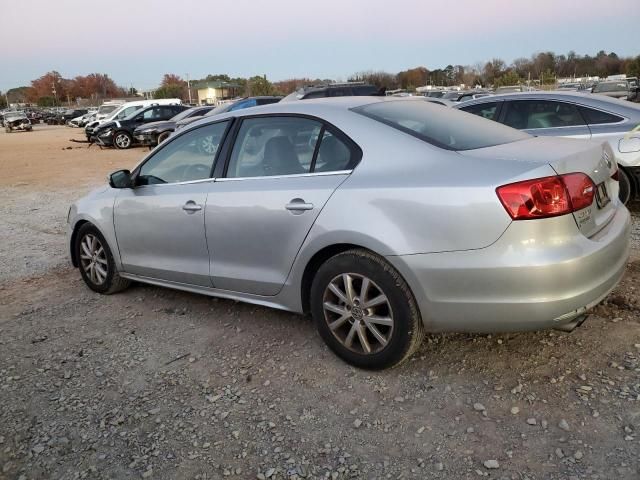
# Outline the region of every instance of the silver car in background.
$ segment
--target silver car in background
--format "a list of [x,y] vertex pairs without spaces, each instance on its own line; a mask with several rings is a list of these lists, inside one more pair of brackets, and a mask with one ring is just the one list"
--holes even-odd
[[[70,258],[91,290],[106,294],[117,292],[135,281],[303,313],[310,312],[324,341],[338,356],[359,367],[377,369],[400,364],[419,347],[425,331],[497,332],[554,327],[569,330],[581,323],[586,313],[612,290],[623,275],[629,252],[630,215],[618,198],[617,167],[609,144],[558,138],[536,138],[500,124],[422,100],[387,97],[346,97],[275,104],[231,112],[195,122],[153,150],[132,172],[121,170],[110,175],[110,183],[72,204],[67,218]],[[209,153],[197,147],[204,137],[215,147]]]
[[595,140],[608,143],[619,166],[620,197],[624,204],[640,194],[640,105],[625,101],[586,93],[552,91],[550,92],[533,92],[498,95],[470,101],[455,108],[501,123],[537,136],[554,136]]

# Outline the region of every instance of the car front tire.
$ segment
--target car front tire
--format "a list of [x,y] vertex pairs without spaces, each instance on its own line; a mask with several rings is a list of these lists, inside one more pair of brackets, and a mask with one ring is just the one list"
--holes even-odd
[[376,370],[397,366],[405,361],[418,349],[424,337],[424,328],[416,302],[407,284],[397,271],[381,257],[365,250],[355,249],[338,254],[326,261],[318,270],[312,283],[310,303],[313,318],[320,335],[333,352],[348,363],[361,368]]
[[119,131],[114,134],[113,141],[114,146],[119,149],[126,149],[130,148],[133,142],[132,136],[128,133],[124,131]]
[[116,293],[125,289],[130,285],[130,281],[119,276],[116,267],[111,250],[103,236],[95,226],[89,223],[84,223],[77,232],[75,248],[76,257],[81,275],[86,285],[94,291],[104,294],[111,294]]

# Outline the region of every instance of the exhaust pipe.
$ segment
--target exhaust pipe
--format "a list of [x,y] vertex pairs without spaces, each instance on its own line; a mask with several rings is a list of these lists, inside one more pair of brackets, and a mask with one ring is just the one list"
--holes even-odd
[[590,314],[584,314],[578,316],[571,321],[565,324],[554,327],[555,330],[557,330],[570,333],[575,329],[580,326],[589,318]]

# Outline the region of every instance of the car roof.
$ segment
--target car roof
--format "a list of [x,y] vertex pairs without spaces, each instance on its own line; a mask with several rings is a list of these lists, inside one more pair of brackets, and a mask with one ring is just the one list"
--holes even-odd
[[257,114],[295,114],[317,116],[322,118],[337,113],[342,113],[356,107],[372,104],[380,102],[399,101],[426,101],[421,97],[393,97],[371,96],[345,96],[343,97],[331,97],[306,100],[302,102],[280,102],[222,113],[214,116],[207,116],[192,123],[187,124],[189,129],[202,125],[217,122],[228,118],[249,116]]
[[574,102],[583,105],[610,111],[618,112],[635,117],[640,117],[640,106],[631,102],[600,95],[583,92],[563,91],[533,91],[529,92],[515,92],[503,94],[497,94],[467,101],[456,108],[486,103],[503,100],[516,100],[539,99],[563,101]]

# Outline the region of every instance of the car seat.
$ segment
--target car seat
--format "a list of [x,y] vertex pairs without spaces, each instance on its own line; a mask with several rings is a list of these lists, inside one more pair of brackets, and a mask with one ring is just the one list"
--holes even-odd
[[269,139],[265,146],[263,162],[263,167],[265,175],[283,175],[307,173],[301,165],[297,154],[293,145],[287,136],[279,136]]

